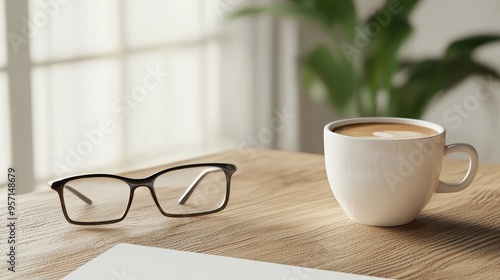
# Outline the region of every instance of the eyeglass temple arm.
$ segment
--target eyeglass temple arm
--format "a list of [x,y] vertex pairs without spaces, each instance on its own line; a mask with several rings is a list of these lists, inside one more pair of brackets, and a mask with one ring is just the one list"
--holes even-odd
[[86,196],[81,193],[70,186],[66,185],[65,188],[74,194],[79,198],[89,205],[91,205],[93,201]]
[[209,168],[211,169],[206,169],[200,173],[200,174],[187,189],[183,194],[179,200],[178,202],[180,205],[184,205],[185,204],[200,182],[206,175],[216,172],[220,170],[219,168]]

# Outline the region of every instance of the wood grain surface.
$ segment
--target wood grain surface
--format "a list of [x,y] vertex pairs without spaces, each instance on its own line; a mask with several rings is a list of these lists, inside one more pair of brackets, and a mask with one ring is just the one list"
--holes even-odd
[[[459,193],[436,194],[415,221],[403,226],[386,228],[365,226],[351,222],[340,208],[331,192],[326,177],[323,156],[270,150],[242,150],[226,152],[179,163],[220,162],[235,163],[238,167],[231,184],[231,195],[228,207],[221,212],[203,217],[171,219],[160,214],[146,188],[140,188],[136,191],[133,204],[125,220],[117,224],[101,226],[73,226],[64,219],[56,192],[50,190],[17,196],[18,203],[17,246],[17,264],[15,273],[8,272],[6,265],[7,229],[2,225],[1,279],[59,279],[118,243],[127,243],[227,256],[269,262],[399,279],[500,279],[500,165],[481,163],[475,180],[471,187]],[[442,175],[448,179],[457,179],[465,166],[463,162],[447,162]],[[163,167],[126,174],[133,177],[149,174]],[[2,195],[1,205],[5,206],[6,195]],[[1,219],[6,223],[6,215]]]

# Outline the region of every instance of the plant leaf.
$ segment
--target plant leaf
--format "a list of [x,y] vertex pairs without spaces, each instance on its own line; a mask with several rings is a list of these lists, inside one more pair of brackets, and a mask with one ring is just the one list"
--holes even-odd
[[[342,61],[335,61],[329,49],[324,46],[318,46],[307,54],[303,62],[303,81],[308,90],[309,94],[313,96],[323,95],[332,106],[340,110],[344,109],[350,100],[354,96],[355,90],[355,77],[353,69],[350,65],[346,64]],[[325,92],[321,93],[313,92],[315,90],[324,90]],[[317,86],[319,82],[321,86]]]
[[443,80],[439,88],[442,90],[448,90],[455,86],[469,76],[474,74],[477,75],[491,76],[496,79],[500,79],[500,77],[496,71],[491,68],[487,66],[474,61],[468,57],[462,57],[448,62],[445,68],[445,73],[443,76]]
[[406,69],[408,77],[405,84],[402,85],[391,90],[391,100],[389,110],[389,114],[392,116],[417,118],[419,109],[416,105],[422,102],[418,100],[424,95],[427,94],[431,95],[436,93],[431,91],[431,82],[436,76],[442,64],[440,60],[434,59],[426,59],[421,61],[411,62],[407,62]]
[[458,57],[463,56],[470,56],[471,54],[476,48],[488,43],[500,40],[500,35],[480,35],[476,36],[470,37],[460,39],[450,44],[447,49],[444,57],[448,60],[452,60]]
[[[387,25],[380,33],[379,37],[374,38],[368,47],[364,63],[364,78],[366,81],[372,95],[372,115],[377,115],[376,103],[376,95],[379,89],[384,88],[388,90],[391,88],[392,79],[397,69],[398,63],[398,57],[399,49],[411,33],[412,29],[406,20],[396,17],[391,20],[391,24]],[[389,93],[389,99],[393,98],[392,93]]]
[[312,1],[317,12],[322,14],[324,18],[329,25],[335,40],[340,41],[345,41],[352,42],[354,38],[355,34],[356,18],[356,13],[354,4],[352,0],[337,0],[333,1],[329,0],[315,0],[317,1]]
[[479,35],[458,40],[450,44],[444,56],[441,60],[429,59],[418,62],[404,62],[400,64],[400,69],[409,69],[409,76],[407,84],[399,88],[394,90],[393,102],[391,102],[390,111],[395,115],[405,117],[419,118],[423,114],[426,107],[435,96],[443,92],[450,90],[471,75],[485,75],[500,80],[500,77],[496,71],[482,64],[473,61],[471,57],[472,52],[479,46],[495,41],[500,40],[500,36],[492,35]]
[[490,76],[495,79],[500,80],[500,75],[494,70],[482,64],[473,61],[470,57],[462,56],[451,61],[430,59],[418,62],[410,66],[410,76],[406,84],[394,90],[399,97],[398,107],[394,114],[401,117],[420,118],[430,101],[437,95],[450,90],[472,75],[477,75]]
[[[359,44],[360,40],[364,34],[364,39],[369,41],[366,47],[365,52],[363,75],[372,97],[372,115],[378,115],[376,106],[377,98],[376,96],[378,91],[383,88],[389,91],[392,87],[392,79],[398,68],[398,58],[399,50],[413,30],[408,22],[408,16],[418,2],[409,0],[399,1],[388,0],[384,6],[365,22],[364,26],[357,29],[358,40],[354,42]],[[389,114],[394,104],[395,94],[391,90],[389,93]]]

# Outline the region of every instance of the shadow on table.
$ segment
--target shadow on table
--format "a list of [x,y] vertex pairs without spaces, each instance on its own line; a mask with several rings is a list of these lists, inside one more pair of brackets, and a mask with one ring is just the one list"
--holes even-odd
[[497,256],[500,252],[500,227],[496,224],[480,224],[474,221],[457,221],[450,217],[442,216],[428,216],[426,217],[420,217],[406,225],[390,228],[382,228],[382,230],[396,233],[400,236],[411,239],[417,240],[423,243],[429,243],[435,248],[441,247],[451,250],[455,249],[474,254],[491,254]]

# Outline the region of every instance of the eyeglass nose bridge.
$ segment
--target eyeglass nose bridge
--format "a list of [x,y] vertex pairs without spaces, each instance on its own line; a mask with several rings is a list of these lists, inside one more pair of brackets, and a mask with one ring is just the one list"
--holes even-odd
[[153,184],[154,182],[155,181],[148,178],[144,178],[146,179],[134,179],[128,183],[129,186],[131,191],[130,192],[130,204],[132,203],[136,189],[143,187],[144,187],[150,190],[149,191],[154,202],[160,211],[160,212],[164,213],[163,212],[161,208],[157,199]]
[[145,179],[135,179],[132,181],[128,182],[128,184],[130,188],[130,195],[132,199],[136,190],[137,189],[143,187],[149,189],[150,193],[153,197],[154,200],[155,198],[154,190],[153,186],[153,182],[151,180]]
[[153,183],[148,181],[142,181],[142,180],[138,182],[128,182],[128,184],[132,191],[140,187],[153,188]]

